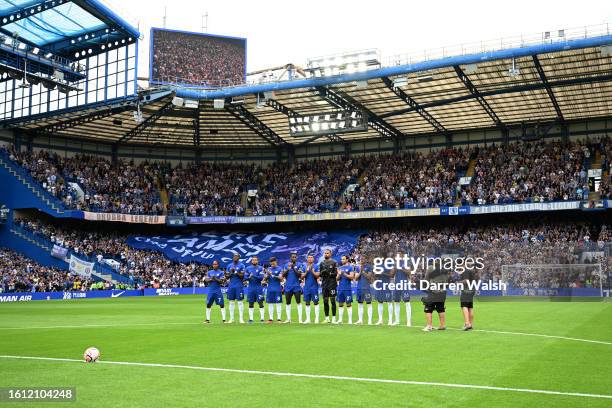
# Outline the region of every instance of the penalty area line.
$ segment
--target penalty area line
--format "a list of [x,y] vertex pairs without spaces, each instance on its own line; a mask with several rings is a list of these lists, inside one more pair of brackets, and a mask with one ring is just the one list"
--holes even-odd
[[[146,367],[168,368],[192,370],[215,372],[222,372],[268,376],[301,378],[316,379],[326,379],[342,381],[351,381],[360,382],[393,384],[455,388],[522,393],[591,398],[608,399],[612,399],[612,395],[596,394],[573,392],[519,388],[467,384],[447,383],[424,381],[400,380],[343,376],[282,372],[207,367],[172,364],[149,363],[114,361],[99,361],[98,364]],[[65,362],[76,362],[84,364],[83,360],[63,358],[24,356],[0,355],[0,359],[35,360]]]

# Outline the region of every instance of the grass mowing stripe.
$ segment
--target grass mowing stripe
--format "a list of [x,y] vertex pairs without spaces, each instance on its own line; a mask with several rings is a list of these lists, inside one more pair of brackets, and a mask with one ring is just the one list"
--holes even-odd
[[[143,326],[180,325],[201,325],[201,323],[191,322],[156,322],[154,323],[113,324],[96,324],[74,325],[43,326],[23,327],[0,327],[0,330],[31,330],[42,329],[46,330],[53,329],[70,329],[93,328],[109,328],[120,327]],[[600,340],[594,340],[563,336],[532,333],[482,329],[474,329],[473,332],[527,336],[564,340],[606,345],[612,346],[612,342],[608,342]],[[448,328],[446,330],[463,331],[461,328]],[[414,326],[410,326],[409,329],[421,329],[418,327]]]
[[[100,361],[97,363],[104,364],[146,367],[153,367],[182,369],[206,371],[261,375],[285,377],[292,377],[322,379],[328,379],[346,381],[399,384],[408,385],[429,386],[484,390],[525,393],[591,398],[612,399],[612,395],[582,393],[532,389],[490,386],[466,384],[459,384],[419,381],[384,379],[341,376],[266,371],[207,367],[156,363],[148,363],[113,361]],[[0,355],[0,358],[68,362],[74,362],[85,363],[81,360],[64,358]]]
[[94,324],[72,325],[43,326],[21,327],[0,327],[0,330],[25,330],[46,329],[44,330],[53,329],[66,329],[93,328],[108,328],[121,327],[144,326],[187,325],[200,325],[203,323],[189,322],[157,322],[153,323],[141,323],[119,324]]

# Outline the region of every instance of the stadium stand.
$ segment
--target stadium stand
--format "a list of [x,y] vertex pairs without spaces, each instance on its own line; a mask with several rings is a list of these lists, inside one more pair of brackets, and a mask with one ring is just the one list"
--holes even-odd
[[[291,64],[245,76],[244,39],[195,35],[171,30],[156,30],[149,87],[138,84],[138,30],[96,1],[72,0],[79,7],[60,7],[52,33],[35,27],[59,5],[46,3],[39,9],[28,9],[25,1],[2,5],[4,34],[17,32],[12,46],[1,46],[7,62],[0,70],[0,178],[8,188],[0,203],[11,207],[6,223],[0,226],[0,245],[31,255],[34,274],[3,275],[4,290],[57,288],[67,276],[54,275],[58,260],[47,259],[55,246],[96,265],[94,282],[83,286],[128,284],[132,286],[181,287],[204,283],[197,277],[208,269],[206,263],[188,264],[171,261],[158,252],[135,249],[126,244],[130,234],[206,233],[208,227],[195,224],[218,224],[222,230],[239,229],[228,224],[241,223],[256,230],[300,230],[296,221],[322,220],[314,229],[340,231],[335,221],[392,219],[398,222],[364,226],[355,256],[366,256],[374,250],[437,251],[461,245],[491,258],[490,276],[498,279],[501,265],[510,261],[580,263],[587,252],[607,253],[601,261],[609,268],[610,240],[607,214],[611,204],[612,144],[610,140],[610,35],[607,25],[561,30],[555,38],[541,34],[516,41],[484,42],[452,51],[383,58],[375,51],[363,65],[348,61],[342,72],[323,66]],[[468,226],[454,225],[436,226],[430,217],[417,226],[404,226],[402,217],[462,215],[475,219],[488,212],[503,213],[512,211],[589,212],[589,224],[574,219],[565,225],[557,218],[537,221],[533,214],[509,224],[474,221]],[[4,252],[3,261],[11,271],[23,267],[25,260]],[[130,222],[130,229],[108,230],[106,221]],[[101,264],[111,260],[116,269]]]
[[[314,213],[320,212],[377,209],[418,208],[452,206],[458,199],[464,205],[479,205],[582,200],[589,197],[587,171],[590,167],[590,157],[600,157],[600,168],[609,167],[609,136],[594,140],[563,142],[530,142],[465,149],[442,149],[426,154],[412,153],[320,160],[301,161],[264,167],[237,163],[222,164],[200,163],[172,168],[168,163],[146,162],[138,164],[122,161],[114,164],[102,158],[90,156],[62,157],[42,151],[36,153],[18,152],[12,147],[8,152],[10,159],[24,168],[50,193],[63,201],[67,208],[92,211],[136,214],[213,215],[244,215],[248,207],[254,215]],[[600,198],[610,198],[609,185],[610,172],[606,171],[599,190]],[[461,186],[459,181],[466,173],[470,160],[474,161],[474,174],[467,186]],[[163,184],[169,193],[169,208],[163,208],[158,187]],[[241,193],[253,188],[258,192],[248,206],[244,204]],[[78,184],[85,193],[81,201],[77,198],[71,182]],[[342,195],[350,184],[355,184],[355,189]]]
[[[433,256],[443,253],[482,256],[487,266],[483,279],[498,281],[501,277],[501,266],[512,264],[526,265],[553,264],[602,263],[605,277],[612,269],[612,259],[604,254],[612,248],[612,237],[609,226],[586,222],[564,222],[554,218],[546,222],[495,222],[481,223],[477,221],[463,225],[449,226],[397,226],[389,225],[372,228],[362,235],[352,257],[368,259],[375,254],[400,253],[427,254]],[[81,254],[92,260],[113,259],[120,263],[119,272],[130,278],[131,285],[138,287],[166,288],[204,286],[203,276],[211,265],[204,263],[182,263],[169,260],[160,252],[132,249],[126,242],[128,234],[96,231],[89,228],[67,228],[34,220],[19,220],[18,225],[46,239],[52,244],[60,245],[77,254]],[[565,284],[586,287],[597,287],[599,282],[587,281],[585,277],[576,276],[574,280]],[[29,275],[23,275],[23,286],[31,281]],[[16,282],[20,275],[11,274],[11,279]],[[10,256],[5,256],[6,265],[10,266]],[[23,258],[16,258],[19,264],[23,263]],[[413,279],[418,279],[420,274],[415,274]],[[16,268],[7,266],[10,271]]]

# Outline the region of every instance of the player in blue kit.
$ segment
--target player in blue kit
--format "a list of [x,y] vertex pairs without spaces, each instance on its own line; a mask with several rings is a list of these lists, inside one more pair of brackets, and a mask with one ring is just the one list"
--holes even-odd
[[[394,303],[395,318],[393,325],[400,325],[400,310],[401,302],[404,302],[407,316],[407,326],[411,327],[411,313],[410,294],[408,288],[404,287],[410,282],[410,276],[405,270],[397,269],[393,275],[393,277],[396,288],[392,291],[392,295]],[[399,289],[396,287],[401,285]],[[399,253],[402,257],[403,254]]]
[[266,274],[263,283],[267,284],[266,303],[268,303],[268,308],[269,318],[268,323],[272,323],[274,315],[274,306],[276,306],[277,320],[279,323],[281,320],[281,312],[282,294],[281,283],[283,279],[283,271],[275,257],[270,257],[270,266],[266,270]]
[[358,313],[358,320],[355,324],[363,324],[363,320],[364,308],[363,304],[366,303],[367,305],[368,325],[372,325],[373,314],[372,297],[371,289],[370,285],[373,280],[373,274],[370,268],[366,264],[362,258],[360,265],[355,265],[355,279],[357,282],[357,291]]
[[315,260],[313,255],[308,255],[306,263],[302,265],[302,278],[304,281],[304,297],[306,314],[306,318],[303,323],[306,324],[310,324],[310,303],[313,302],[315,307],[315,324],[319,324],[319,284],[318,280],[320,275],[318,265],[315,264]]
[[227,293],[227,297],[229,302],[229,323],[233,323],[234,321],[235,304],[238,303],[239,313],[239,319],[240,323],[244,323],[243,314],[244,305],[243,301],[244,297],[244,281],[243,283],[245,269],[245,265],[240,261],[240,257],[238,253],[233,253],[233,259],[226,267],[226,277],[229,278],[229,285]]
[[245,268],[244,280],[248,282],[247,295],[248,308],[249,319],[248,323],[253,323],[254,309],[254,303],[256,302],[259,304],[260,322],[264,322],[264,306],[263,299],[264,301],[262,282],[265,276],[264,268],[258,264],[258,256],[253,256],[251,260],[251,264]]
[[302,275],[301,265],[297,261],[298,257],[297,252],[292,252],[290,256],[290,260],[283,269],[283,275],[285,279],[284,292],[286,300],[286,319],[284,323],[291,323],[291,303],[292,297],[295,297],[297,306],[298,316],[298,320],[301,325],[302,321],[302,310],[301,301],[302,289],[300,283]]
[[348,320],[348,324],[352,324],[352,310],[351,306],[352,302],[352,295],[351,284],[354,278],[354,267],[350,264],[348,256],[344,255],[341,259],[341,264],[337,269],[337,278],[339,282],[337,293],[337,298],[339,305],[339,315],[336,324],[343,324],[343,318],[345,307],[347,310]]
[[380,274],[375,275],[374,280],[374,289],[375,298],[378,304],[378,320],[376,325],[383,325],[383,304],[387,302],[388,312],[388,324],[393,325],[393,309],[392,296],[386,285],[390,283],[392,275],[392,271],[386,269]]
[[225,282],[226,280],[224,272],[219,267],[219,261],[214,260],[212,264],[212,269],[208,271],[205,278],[205,282],[208,287],[206,314],[206,318],[205,323],[210,323],[211,310],[213,303],[215,303],[220,306],[223,322],[225,323],[226,318],[224,306],[224,299],[221,291],[221,287]]

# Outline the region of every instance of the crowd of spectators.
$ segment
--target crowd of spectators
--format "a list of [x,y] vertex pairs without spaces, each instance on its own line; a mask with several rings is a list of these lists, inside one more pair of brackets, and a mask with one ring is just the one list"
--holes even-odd
[[[25,151],[18,151],[9,146],[7,152],[10,159],[27,170],[32,177],[41,184],[42,188],[61,200],[67,208],[99,212],[109,212],[135,214],[161,214],[163,210],[157,188],[157,179],[161,173],[163,165],[143,163],[137,165],[132,162],[120,160],[115,164],[101,157],[78,155],[74,157],[64,157],[44,151],[29,152]],[[77,190],[69,183],[77,183],[83,193],[80,198]]]
[[244,186],[252,182],[256,171],[256,166],[245,164],[231,164],[201,163],[197,165],[191,164],[170,169],[164,176],[167,190],[169,194],[169,213],[192,216],[244,215],[244,208],[241,204],[241,196]]
[[[519,288],[536,287],[556,288],[561,287],[599,287],[600,281],[599,269],[593,268],[568,266],[576,264],[601,264],[604,278],[612,269],[612,257],[605,255],[606,247],[612,244],[612,236],[607,225],[596,226],[585,223],[567,223],[539,224],[500,225],[468,228],[448,227],[439,229],[423,228],[400,229],[392,228],[386,230],[372,231],[362,237],[355,251],[355,256],[361,256],[370,261],[375,257],[384,257],[389,254],[404,253],[414,256],[437,257],[453,256],[479,258],[483,260],[484,269],[480,273],[481,280],[506,281]],[[420,269],[411,279],[418,280],[424,276],[426,270]],[[540,265],[569,265],[545,269]],[[454,278],[460,281],[460,276],[455,273]],[[531,269],[530,265],[539,265]],[[505,264],[507,269],[503,270]]]
[[340,159],[302,161],[291,165],[285,163],[262,169],[256,173],[258,178],[255,183],[259,186],[257,195],[253,202],[253,213],[257,215],[278,214],[315,213],[337,210],[341,204],[341,194],[350,183],[356,183],[360,168],[364,164],[364,159]]
[[443,149],[426,154],[418,153],[408,153],[400,155],[386,155],[376,157],[363,173],[362,179],[352,194],[347,194],[344,211],[372,209],[391,209],[448,206],[453,205],[459,188],[459,175],[464,173],[468,166],[470,150],[464,149]]
[[[570,222],[559,222],[549,223],[536,222],[509,224],[435,227],[405,226],[388,226],[369,230],[361,237],[353,255],[371,262],[374,257],[384,257],[390,254],[404,253],[414,256],[439,256],[443,255],[481,257],[485,266],[481,279],[498,281],[502,279],[502,265],[516,265],[526,274],[521,278],[520,285],[534,285],[534,278],[542,279],[542,270],[529,270],[528,265],[565,265],[589,263],[602,263],[605,274],[612,272],[612,257],[604,255],[612,249],[612,233],[607,225]],[[160,288],[204,286],[203,277],[209,266],[201,263],[180,263],[168,259],[160,252],[134,249],[126,244],[127,235],[114,233],[62,227],[37,221],[22,220],[18,223],[24,228],[74,252],[100,261],[109,258],[115,259],[120,264],[118,272],[132,279],[136,287],[149,287]],[[9,287],[32,288],[32,276],[29,272],[34,264],[18,256],[16,265],[10,265],[10,256],[4,256],[3,276],[11,276],[13,280]],[[576,269],[576,276],[550,271],[550,280],[565,278],[564,282],[546,282],[550,287],[567,285],[586,286],[598,286],[600,281],[590,270]],[[54,273],[52,281],[56,283],[59,272],[63,280],[67,275],[62,271],[43,269]],[[19,287],[20,271],[24,272],[24,280]],[[50,288],[45,279],[42,288]],[[568,283],[568,277],[575,279]]]
[[[396,154],[296,161],[265,166],[233,162],[225,163],[200,162],[172,167],[169,163],[136,163],[120,160],[114,164],[104,158],[89,156],[63,157],[43,151],[31,152],[8,150],[10,158],[29,172],[48,192],[62,200],[69,209],[136,214],[167,214],[192,216],[265,215],[384,209],[421,208],[458,205],[478,205],[575,200],[587,200],[595,185],[589,186],[588,171],[596,158],[603,168],[599,191],[602,198],[612,198],[610,179],[612,143],[608,137],[596,141],[552,142],[525,142],[469,148],[446,148],[425,153],[415,152]],[[168,203],[162,202],[160,189],[166,190],[169,198]],[[474,166],[471,182],[466,177],[470,163]],[[80,197],[72,183],[76,183],[83,192]]]
[[101,262],[105,259],[112,259],[118,262],[120,266],[118,272],[129,278],[136,285],[140,284],[146,287],[190,287],[194,284],[199,285],[203,283],[202,278],[207,266],[200,264],[181,264],[167,259],[160,253],[130,248],[126,243],[127,236],[114,232],[65,228],[56,225],[33,220],[23,220],[15,222],[21,227],[37,235],[44,237],[52,243],[67,249],[76,255],[82,255],[91,261]]
[[4,249],[0,248],[0,292],[4,293],[9,292],[42,292],[72,290],[77,291],[82,291],[89,290],[93,282],[90,279],[84,278],[61,269],[43,266],[11,250]]
[[587,145],[581,142],[566,144],[559,142],[546,143],[542,142],[514,143],[507,146],[494,146],[478,148],[476,154],[476,164],[472,182],[461,193],[461,202],[466,205],[501,204],[520,202],[535,202],[581,200],[588,196],[589,191],[587,174],[590,151]]
[[223,38],[168,31],[156,31],[153,40],[154,51],[152,64],[153,72],[152,79],[159,82],[172,82],[196,84],[214,86],[243,84],[245,79],[246,54],[245,43],[242,39]]

